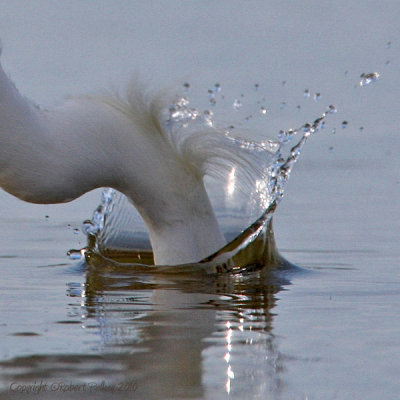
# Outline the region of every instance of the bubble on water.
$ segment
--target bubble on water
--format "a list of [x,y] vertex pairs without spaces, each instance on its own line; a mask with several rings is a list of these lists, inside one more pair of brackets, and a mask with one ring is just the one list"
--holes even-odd
[[343,121],[341,127],[342,125],[342,129],[345,129],[348,125],[348,121]]
[[237,99],[235,99],[233,103],[233,107],[235,110],[239,110],[242,106],[243,105],[241,101]]
[[315,101],[319,101],[321,98],[321,94],[319,93],[315,93],[314,95],[314,99]]
[[305,89],[303,95],[304,93],[304,97],[306,98],[309,98],[310,97],[310,93],[309,89]]
[[265,107],[261,107],[260,109],[260,113],[264,115],[268,114],[267,113],[267,109]]
[[362,73],[360,76],[361,79],[359,83],[360,86],[364,86],[368,85],[377,81],[380,75],[378,72],[372,72],[370,73]]

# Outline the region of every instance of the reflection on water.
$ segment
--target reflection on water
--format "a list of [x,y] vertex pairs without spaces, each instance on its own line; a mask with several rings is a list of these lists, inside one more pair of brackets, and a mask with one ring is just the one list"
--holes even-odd
[[[69,283],[66,294],[71,298],[72,309],[69,317],[59,323],[75,329],[78,323],[89,334],[95,332],[96,340],[90,344],[97,349],[93,354],[70,354],[32,355],[0,362],[3,372],[3,393],[0,398],[19,398],[16,387],[11,392],[10,385],[16,382],[21,386],[42,382],[48,385],[36,398],[51,398],[55,391],[60,398],[81,398],[83,391],[88,399],[106,396],[111,387],[120,388],[113,396],[119,398],[220,398],[223,393],[233,396],[245,394],[250,399],[269,392],[279,393],[281,386],[280,373],[284,367],[284,362],[275,344],[272,325],[276,294],[289,283],[284,271],[278,272],[266,269],[246,274],[219,276],[211,276],[204,273],[170,275],[137,273],[126,267],[105,263],[95,266],[87,265],[86,280],[83,284]],[[52,394],[50,384],[58,385],[53,387]],[[93,336],[88,336],[88,340],[93,340]]]
[[[105,190],[102,203],[85,226],[89,239],[89,250],[70,254],[87,257],[81,269],[85,274],[85,282],[70,282],[67,289],[68,315],[51,322],[63,331],[57,338],[80,335],[79,350],[57,343],[51,350],[25,356],[10,357],[1,362],[3,391],[0,398],[17,398],[25,391],[36,391],[38,398],[53,398],[55,393],[61,398],[108,398],[113,391],[113,397],[154,399],[177,398],[263,398],[269,393],[280,399],[284,386],[282,377],[287,357],[280,353],[272,324],[277,294],[289,283],[289,275],[297,269],[280,256],[275,245],[271,219],[283,195],[285,185],[307,139],[315,132],[325,127],[325,117],[336,112],[335,106],[329,106],[318,118],[295,129],[280,131],[276,141],[262,139],[257,141],[229,136],[229,144],[254,157],[251,173],[240,165],[230,166],[223,178],[227,181],[214,193],[215,182],[208,180],[211,195],[218,193],[214,201],[228,244],[210,257],[190,265],[155,267],[147,236],[141,222],[126,199],[113,190]],[[213,112],[199,113],[188,107],[188,102],[181,99],[170,112],[175,117],[173,129],[184,135],[189,123],[214,126]],[[232,102],[235,112],[246,107],[242,97]],[[210,102],[214,107],[221,89],[220,85],[210,95]],[[266,108],[258,103],[259,115],[266,115]],[[228,135],[237,128],[231,126],[223,133]],[[24,335],[37,334],[33,330],[18,333]],[[230,272],[218,275],[214,272]]]

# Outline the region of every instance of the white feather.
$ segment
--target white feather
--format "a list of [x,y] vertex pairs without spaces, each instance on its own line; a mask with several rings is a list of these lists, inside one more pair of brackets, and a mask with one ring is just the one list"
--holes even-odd
[[225,174],[232,165],[242,165],[245,171],[257,167],[249,152],[239,146],[223,132],[211,127],[177,132],[170,128],[165,119],[165,108],[175,101],[177,97],[164,93],[150,96],[136,83],[129,85],[125,98],[115,94],[107,94],[70,98],[61,106],[50,111],[40,110],[21,95],[0,67],[0,185],[10,193],[24,200],[37,203],[55,203],[69,201],[97,187],[112,187],[124,193],[137,208],[148,228],[157,264],[174,264],[198,261],[220,248],[225,243],[204,185],[203,178],[205,174]]

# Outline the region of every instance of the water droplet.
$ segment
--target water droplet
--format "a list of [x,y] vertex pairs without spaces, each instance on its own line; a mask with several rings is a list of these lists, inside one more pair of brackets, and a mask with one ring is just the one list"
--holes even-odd
[[329,113],[333,114],[337,112],[337,110],[336,106],[332,105],[329,105],[328,110]]
[[309,89],[305,89],[304,92],[304,96],[305,98],[309,98],[310,97],[310,93]]
[[233,103],[233,107],[235,110],[239,110],[242,106],[242,104],[240,100],[236,99],[235,99]]
[[294,137],[297,132],[293,129],[290,129],[286,131],[281,130],[279,131],[278,136],[279,142],[283,144],[287,143]]
[[219,83],[215,83],[214,88],[214,92],[217,93],[221,91],[221,85]]
[[267,114],[267,109],[265,107],[261,107],[260,109],[260,113],[264,115]]
[[214,123],[213,120],[213,115],[214,115],[212,111],[210,110],[205,110],[203,113],[203,117],[205,124],[211,127],[212,127]]
[[189,101],[187,97],[181,97],[176,103],[177,106],[180,107],[187,107],[189,105]]
[[209,89],[208,91],[208,95],[210,104],[214,106],[216,103],[215,92],[213,90]]
[[359,84],[361,85],[359,86],[365,86],[377,81],[380,75],[378,72],[373,72],[371,73],[362,73],[360,76],[361,79]]
[[342,124],[342,129],[345,129],[348,125],[348,121],[343,121]]
[[321,99],[321,94],[319,93],[315,93],[314,96],[314,100],[317,101]]
[[67,252],[67,256],[72,260],[78,260],[82,259],[82,258],[84,254],[84,250],[80,250],[72,249]]
[[[324,117],[325,117],[324,115],[319,118],[315,120],[311,126],[311,129],[307,130],[304,131],[307,132],[310,134],[312,134],[320,129],[323,129],[324,127]],[[307,125],[308,124],[304,125],[307,126]]]

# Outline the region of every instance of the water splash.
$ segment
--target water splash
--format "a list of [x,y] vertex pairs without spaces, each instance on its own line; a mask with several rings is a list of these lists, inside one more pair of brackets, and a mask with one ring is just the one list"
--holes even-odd
[[314,99],[315,101],[319,101],[321,98],[321,93],[315,93],[314,95]]
[[[165,111],[165,123],[172,135],[184,135],[197,128],[207,127],[223,133],[232,146],[251,155],[257,168],[249,170],[240,165],[232,165],[226,175],[215,177],[206,177],[205,184],[218,219],[227,239],[227,245],[214,254],[199,262],[187,265],[164,267],[156,267],[156,271],[171,272],[202,269],[209,273],[222,272],[238,272],[267,265],[283,266],[288,264],[279,254],[276,248],[272,226],[272,217],[276,208],[284,196],[285,186],[306,142],[310,136],[324,127],[327,116],[337,112],[336,107],[332,104],[317,118],[312,122],[304,124],[295,129],[281,130],[276,139],[247,140],[239,136],[240,130],[231,125],[227,128],[221,128],[215,117],[214,112],[208,109],[202,110],[191,106],[188,96],[182,96]],[[104,189],[101,202],[94,213],[92,219],[84,222],[84,230],[88,237],[88,250],[84,253],[89,263],[106,259],[131,264],[141,268],[145,265],[148,269],[153,263],[151,247],[144,223],[126,197],[112,189]],[[215,84],[213,89],[208,91],[209,102],[215,107],[217,94],[223,100],[221,85]],[[231,103],[236,113],[243,107],[243,102],[237,98]],[[267,109],[263,105],[259,110],[259,115],[267,115]],[[189,83],[184,83],[184,88],[189,90]],[[259,85],[254,87],[258,91]]]
[[360,76],[361,79],[359,83],[360,86],[366,86],[377,81],[379,79],[380,75],[378,72],[372,72],[370,73],[362,73]]
[[235,99],[232,105],[235,110],[239,110],[243,105],[241,101],[237,99]]

